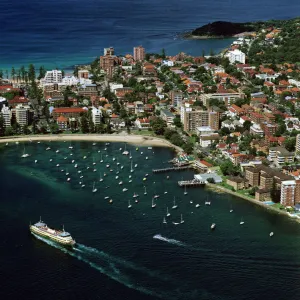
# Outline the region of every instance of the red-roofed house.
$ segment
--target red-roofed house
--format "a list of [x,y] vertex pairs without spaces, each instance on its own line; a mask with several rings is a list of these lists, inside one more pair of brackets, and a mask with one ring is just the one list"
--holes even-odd
[[204,160],[195,160],[194,164],[196,168],[198,168],[200,171],[207,172],[209,169],[210,168],[214,166]]
[[79,118],[81,113],[86,112],[86,109],[81,108],[77,107],[62,107],[58,108],[54,108],[52,112],[53,119],[56,121],[59,116],[63,116],[67,118]]
[[66,130],[68,127],[68,118],[65,117],[61,115],[61,116],[58,117],[56,121],[57,121],[58,126],[60,130]]

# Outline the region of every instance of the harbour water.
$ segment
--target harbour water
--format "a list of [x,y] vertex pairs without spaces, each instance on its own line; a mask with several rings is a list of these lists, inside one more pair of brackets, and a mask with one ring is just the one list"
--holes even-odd
[[[127,144],[127,150],[131,152],[134,172],[131,172],[131,159],[123,154],[125,143],[112,143],[107,146],[103,143],[79,142],[32,142],[18,145],[12,143],[0,149],[0,188],[1,192],[0,217],[0,229],[1,299],[21,299],[25,294],[28,299],[123,299],[268,299],[299,299],[300,293],[297,280],[300,274],[300,229],[299,224],[284,216],[271,212],[230,195],[216,193],[200,187],[187,189],[188,194],[184,196],[184,189],[177,185],[178,180],[193,178],[192,170],[153,174],[151,169],[167,166],[174,153],[168,148],[154,147],[150,149]],[[48,241],[42,241],[29,234],[28,223],[37,221],[41,217],[50,227],[65,228],[76,239],[77,245],[73,251]],[[156,207],[152,209],[152,198],[155,194],[161,196],[155,200]],[[216,230],[210,231],[210,225],[216,222]],[[31,155],[26,158],[20,158],[24,151]],[[133,197],[134,193],[139,195],[137,204]],[[172,210],[174,198],[178,207]],[[203,205],[207,200],[211,201],[211,206]],[[97,191],[92,193],[94,181]],[[180,224],[181,213],[185,223]],[[166,217],[167,206],[171,215]],[[269,233],[274,231],[274,236],[270,238]],[[132,207],[128,209],[129,199]],[[167,224],[162,223],[165,216]],[[240,226],[241,218],[245,223]]]
[[90,62],[102,54],[104,47],[114,46],[117,54],[132,53],[133,47],[142,44],[148,52],[160,52],[163,47],[168,55],[174,55],[181,51],[194,55],[201,55],[204,49],[207,55],[212,48],[216,53],[229,45],[232,40],[183,40],[177,38],[177,34],[188,31],[213,21],[220,20],[238,22],[291,18],[299,15],[300,5],[299,0],[289,0],[288,3],[278,0],[255,0],[251,1],[231,0],[203,0],[199,1],[189,0],[182,1],[172,0],[154,0],[150,1],[134,0],[127,1],[123,0],[84,0],[30,0],[16,1],[0,0],[0,39],[1,43],[0,52],[0,69],[10,71],[12,66],[18,68],[22,65],[28,66],[31,62],[37,66],[42,65],[48,68],[68,68],[76,64],[82,64]]

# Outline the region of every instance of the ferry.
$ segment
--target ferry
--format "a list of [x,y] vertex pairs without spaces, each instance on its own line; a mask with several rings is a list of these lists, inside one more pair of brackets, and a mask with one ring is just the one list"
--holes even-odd
[[49,228],[40,218],[40,221],[34,224],[29,226],[31,233],[51,240],[55,242],[66,246],[70,246],[73,247],[76,243],[74,239],[71,237],[70,233],[66,232],[63,227],[63,231]]

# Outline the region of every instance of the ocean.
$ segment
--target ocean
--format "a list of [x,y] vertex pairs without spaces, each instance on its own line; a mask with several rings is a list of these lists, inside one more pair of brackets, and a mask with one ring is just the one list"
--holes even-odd
[[[126,149],[131,152],[132,160],[123,154],[125,143],[112,143],[107,146],[103,143],[79,142],[66,142],[62,141],[3,145],[0,151],[0,187],[1,193],[0,216],[0,261],[1,299],[114,299],[205,299],[210,300],[299,299],[300,295],[297,279],[300,275],[300,229],[299,224],[285,217],[230,195],[217,193],[203,187],[187,189],[188,194],[184,196],[184,189],[178,186],[177,181],[192,179],[194,174],[192,170],[153,174],[152,169],[166,167],[175,154],[168,148],[154,147],[150,149],[127,144]],[[71,233],[78,245],[71,251],[50,241],[38,239],[29,233],[29,224],[39,221],[40,217],[51,227],[63,228]],[[156,207],[152,208],[153,195],[161,195],[155,201]],[[210,225],[216,222],[216,230],[210,231]],[[25,152],[31,155],[27,159],[20,156]],[[135,202],[134,194],[139,194],[138,203]],[[208,200],[212,202],[210,206],[203,204]],[[181,214],[185,223],[180,224]],[[166,217],[167,207],[171,215]],[[269,233],[274,231],[274,236],[270,238]],[[94,186],[98,192],[91,192]],[[239,225],[242,218],[245,224]],[[165,217],[167,224],[162,223]]]
[[62,68],[69,69],[76,64],[88,63],[103,54],[103,47],[115,46],[116,54],[132,53],[134,46],[143,45],[147,52],[160,52],[164,47],[167,54],[174,55],[182,51],[192,55],[201,55],[203,49],[207,55],[212,48],[216,53],[225,48],[231,43],[232,39],[205,40],[183,40],[177,37],[178,33],[188,31],[213,21],[219,20],[239,22],[275,19],[285,19],[295,17],[299,14],[300,4],[299,0],[289,0],[288,3],[278,0],[255,0],[251,1],[231,0],[203,0],[199,1],[189,0],[182,1],[172,0],[154,0],[150,1],[140,0],[113,0],[109,1],[99,0],[50,0],[30,0],[16,1],[0,0],[0,69],[10,71],[12,67],[18,68],[22,65],[28,66],[32,62],[36,67],[43,65],[49,69],[54,68]]

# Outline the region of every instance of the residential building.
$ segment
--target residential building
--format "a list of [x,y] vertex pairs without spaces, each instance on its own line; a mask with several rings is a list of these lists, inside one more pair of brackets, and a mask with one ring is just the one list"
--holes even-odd
[[199,136],[199,145],[204,148],[209,147],[212,143],[217,142],[222,138],[217,134],[203,134]]
[[248,181],[250,186],[254,187],[258,187],[259,185],[260,173],[259,169],[251,167],[247,167],[246,169],[245,167],[245,177]]
[[196,110],[188,103],[186,103],[181,106],[181,114],[180,112],[181,121],[183,124],[183,129],[186,131],[196,131],[196,128],[199,127],[204,126],[208,126],[209,124],[209,113],[208,111],[200,110]]
[[4,121],[4,127],[6,128],[11,127],[11,119],[12,115],[11,110],[6,106],[4,104],[1,110],[1,113],[3,117]]
[[98,95],[97,86],[96,84],[83,84],[85,85],[81,85],[78,89],[78,95],[86,97],[96,96]]
[[87,70],[78,70],[78,78],[81,79],[81,78],[88,79],[89,77],[89,71]]
[[101,123],[102,115],[102,111],[99,109],[95,107],[93,107],[91,113],[92,111],[92,118],[94,125],[100,125]]
[[216,131],[220,129],[220,113],[218,112],[212,111],[210,112],[209,113],[209,127],[210,127],[214,130]]
[[272,197],[271,196],[271,190],[267,189],[258,189],[257,191],[256,189],[255,196],[255,200],[260,201],[268,201],[268,200],[270,201]]
[[210,168],[214,166],[204,160],[195,160],[194,165],[197,169],[203,172],[207,172],[209,169]]
[[79,118],[81,113],[83,113],[87,111],[88,110],[83,108],[77,107],[61,107],[57,108],[54,108],[52,112],[53,119],[56,120],[57,120],[58,117],[62,115],[63,116],[69,119],[70,118]]
[[244,189],[249,187],[249,183],[248,180],[240,177],[228,177],[226,181],[227,184],[233,187],[235,191],[239,190]]
[[161,109],[160,112],[161,110],[161,118],[167,122],[167,125],[172,126],[173,126],[173,121],[175,117],[169,110],[165,109]]
[[113,75],[114,68],[117,62],[117,57],[113,55],[105,54],[107,55],[101,56],[100,57],[100,68],[104,70],[109,78],[111,78]]
[[256,124],[255,124],[251,126],[250,129],[250,133],[255,135],[262,136],[264,135],[264,131],[261,129],[260,125]]
[[171,91],[170,92],[170,96],[172,103],[173,106],[176,107],[180,107],[182,103],[183,97],[183,92],[179,90],[173,90]]
[[29,120],[30,118],[29,113],[30,107],[28,105],[24,106],[19,104],[20,105],[17,105],[15,109],[12,110],[16,113],[15,114],[16,121],[20,126],[24,126],[29,124]]
[[276,164],[280,166],[286,163],[292,163],[294,160],[294,153],[289,151],[282,147],[273,147],[269,148],[269,156],[272,161]]
[[245,64],[246,58],[246,54],[241,51],[237,49],[236,49],[232,51],[229,51],[227,55],[227,56],[229,59],[230,63],[241,62],[239,63]]
[[134,56],[134,60],[137,61],[144,61],[145,59],[145,49],[141,46],[137,46],[139,47],[134,47],[133,52]]
[[297,134],[296,139],[296,153],[300,153],[300,134]]
[[218,100],[221,102],[225,103],[226,106],[228,106],[237,99],[240,98],[244,98],[245,96],[245,94],[240,92],[237,92],[233,90],[226,90],[222,91],[218,91],[217,93],[213,93],[203,94],[200,96],[200,100],[202,100],[204,105],[208,107],[209,107],[209,100],[213,98]]
[[112,47],[108,47],[110,48],[104,48],[104,56],[109,55],[111,56],[114,55],[115,51],[114,53],[114,48]]
[[60,130],[64,131],[65,130],[68,128],[68,118],[65,117],[61,115],[61,116],[58,117],[56,121]]
[[62,71],[58,70],[53,70],[51,71],[47,71],[45,75],[44,79],[41,80],[43,84],[52,83],[61,83],[62,81]]
[[294,180],[290,180],[288,181],[283,181],[281,184],[281,190],[280,203],[284,206],[294,206],[295,204],[295,199],[296,181]]
[[134,103],[135,107],[135,114],[138,115],[144,113],[144,106],[143,102],[139,101],[137,101]]
[[147,118],[139,118],[137,119],[136,119],[135,123],[138,128],[143,129],[141,128],[146,129],[150,127],[150,120]]

